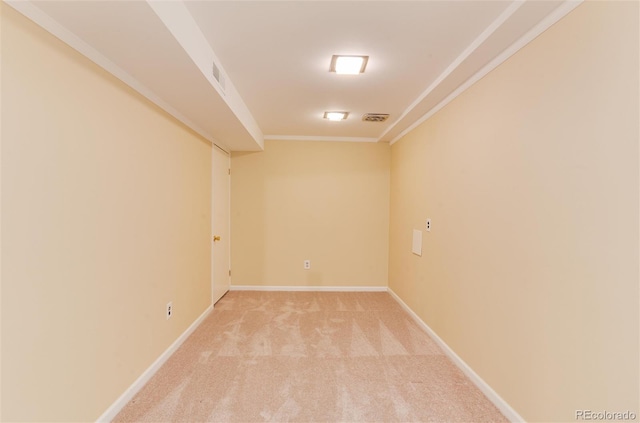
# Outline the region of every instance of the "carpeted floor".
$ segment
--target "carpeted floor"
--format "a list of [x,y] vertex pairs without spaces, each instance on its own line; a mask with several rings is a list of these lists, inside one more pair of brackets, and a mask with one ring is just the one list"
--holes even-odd
[[445,355],[388,293],[314,292],[263,292],[231,291],[216,304],[215,309],[192,335],[113,421],[120,422],[415,422],[502,422],[507,420],[497,409]]

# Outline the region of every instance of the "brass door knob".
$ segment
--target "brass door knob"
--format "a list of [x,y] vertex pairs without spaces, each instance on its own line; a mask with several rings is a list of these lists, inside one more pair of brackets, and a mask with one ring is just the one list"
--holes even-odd
[[214,243],[216,241],[220,241],[220,236],[218,236],[214,235],[213,239]]

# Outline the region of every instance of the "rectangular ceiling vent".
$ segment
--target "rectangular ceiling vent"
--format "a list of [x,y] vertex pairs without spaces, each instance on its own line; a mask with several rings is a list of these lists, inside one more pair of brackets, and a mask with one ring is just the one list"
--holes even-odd
[[383,122],[387,120],[389,116],[389,114],[374,113],[368,113],[363,115],[362,120],[368,122]]
[[216,64],[212,62],[212,73],[214,78],[218,83],[220,87],[223,92],[225,91],[225,82],[224,78]]

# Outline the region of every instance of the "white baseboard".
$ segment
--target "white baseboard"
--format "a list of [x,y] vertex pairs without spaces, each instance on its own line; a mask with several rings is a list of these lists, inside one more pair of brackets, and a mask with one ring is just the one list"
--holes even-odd
[[259,286],[237,285],[232,285],[230,288],[231,291],[306,291],[311,292],[316,291],[339,292],[387,292],[387,286]]
[[391,288],[387,288],[389,293],[412,317],[432,338],[443,350],[445,353],[460,369],[501,412],[512,423],[520,422],[526,421],[499,395],[467,364],[410,308]]
[[151,378],[168,359],[196,329],[214,308],[210,305],[159,357],[141,375],[97,420],[97,422],[111,422],[123,408],[140,390]]

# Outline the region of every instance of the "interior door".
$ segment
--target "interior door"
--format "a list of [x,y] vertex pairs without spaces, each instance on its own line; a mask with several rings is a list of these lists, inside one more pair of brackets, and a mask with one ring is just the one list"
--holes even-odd
[[228,153],[213,143],[212,154],[212,242],[212,300],[214,304],[230,289],[230,215],[229,211],[230,205],[230,158]]

